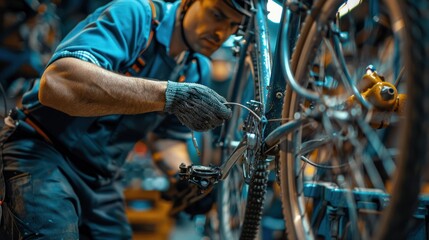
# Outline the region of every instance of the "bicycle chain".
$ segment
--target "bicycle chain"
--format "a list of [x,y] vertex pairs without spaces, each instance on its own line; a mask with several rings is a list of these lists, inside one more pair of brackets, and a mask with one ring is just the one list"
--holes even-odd
[[269,164],[263,159],[257,159],[257,164],[256,169],[252,177],[251,183],[249,187],[249,195],[253,198],[249,198],[247,203],[246,210],[246,217],[244,220],[240,240],[251,240],[255,239],[259,228],[259,224],[261,220],[262,216],[263,208],[263,204],[265,199],[268,177],[268,173],[267,169]]

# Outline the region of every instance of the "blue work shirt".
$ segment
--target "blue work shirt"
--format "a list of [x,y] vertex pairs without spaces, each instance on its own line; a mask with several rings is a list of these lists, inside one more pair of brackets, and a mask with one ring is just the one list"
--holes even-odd
[[[81,22],[65,37],[56,50],[50,62],[65,57],[73,57],[90,62],[108,70],[129,75],[160,80],[176,80],[170,78],[171,73],[180,66],[169,54],[169,48],[177,11],[179,7],[180,2],[162,4],[163,16],[156,28],[149,48],[144,50],[149,40],[152,25],[152,10],[148,0],[116,0],[98,9]],[[148,132],[155,131],[160,137],[185,140],[189,138],[190,130],[179,122],[175,116],[160,112],[155,112],[132,115],[112,115],[97,117],[73,117],[48,107],[42,106],[38,100],[39,80],[33,86],[23,97],[23,107],[31,112],[28,114],[51,139],[54,143],[65,150],[72,163],[83,167],[85,171],[93,171],[104,177],[112,177],[122,165],[129,152],[137,141],[144,138]],[[209,79],[210,69],[209,59],[199,54],[195,54],[192,62],[186,69],[186,82],[197,82],[204,83],[204,79]],[[143,50],[145,64],[141,70],[134,66]]]

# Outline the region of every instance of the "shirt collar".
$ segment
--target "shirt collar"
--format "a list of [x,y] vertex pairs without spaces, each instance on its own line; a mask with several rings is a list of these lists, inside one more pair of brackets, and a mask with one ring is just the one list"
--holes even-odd
[[169,54],[170,48],[170,44],[174,26],[175,25],[176,15],[177,9],[179,8],[181,1],[178,1],[172,4],[167,3],[165,4],[166,10],[164,14],[163,18],[159,24],[156,29],[156,38],[159,43],[165,46],[167,53],[168,54]]

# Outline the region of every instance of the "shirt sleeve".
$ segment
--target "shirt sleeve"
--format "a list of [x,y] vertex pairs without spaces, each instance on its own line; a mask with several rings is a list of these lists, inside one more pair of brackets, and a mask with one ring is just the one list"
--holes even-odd
[[119,71],[131,65],[148,41],[151,28],[152,12],[151,7],[148,0],[116,0],[98,9],[81,22],[65,37],[56,50],[48,65],[59,58],[68,57],[73,57],[93,63],[108,70]]

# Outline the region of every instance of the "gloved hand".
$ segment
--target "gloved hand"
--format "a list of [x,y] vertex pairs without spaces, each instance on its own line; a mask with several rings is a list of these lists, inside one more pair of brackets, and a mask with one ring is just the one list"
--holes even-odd
[[224,105],[225,99],[213,90],[201,84],[189,83],[180,83],[168,81],[167,86],[165,111],[169,113],[175,114],[182,123],[191,129],[197,131],[206,131],[216,127],[222,124],[224,120],[228,120],[232,114],[231,110]]

